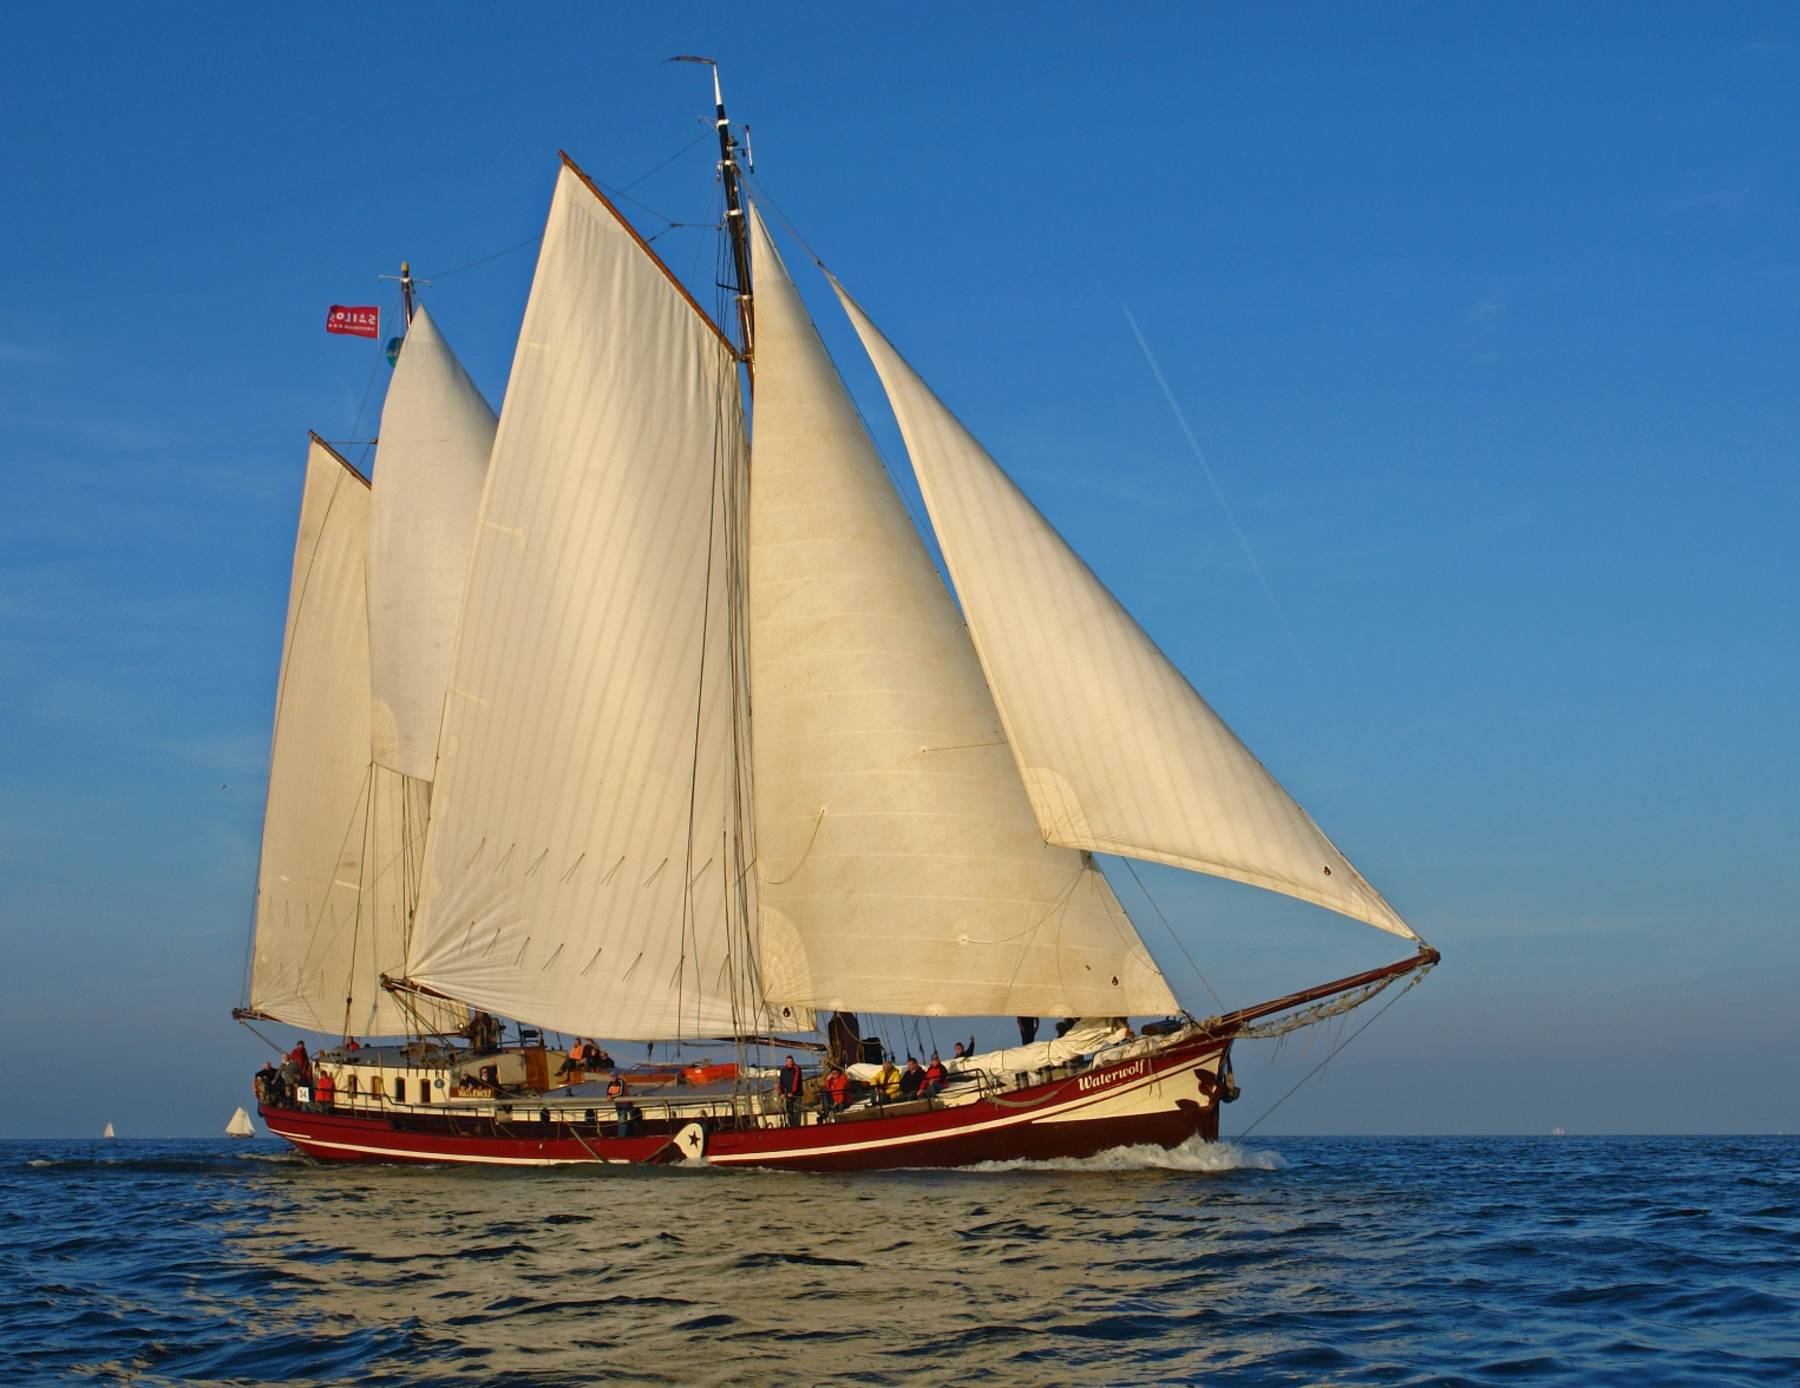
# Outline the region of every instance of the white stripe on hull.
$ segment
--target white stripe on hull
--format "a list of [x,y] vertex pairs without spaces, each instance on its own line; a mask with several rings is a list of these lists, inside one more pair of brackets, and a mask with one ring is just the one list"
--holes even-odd
[[303,1148],[315,1147],[390,1158],[410,1158],[425,1163],[451,1162],[455,1163],[533,1166],[550,1166],[570,1164],[607,1164],[630,1165],[630,1161],[601,1158],[535,1158],[461,1154],[437,1151],[419,1152],[391,1147],[382,1147],[331,1141],[283,1131],[270,1125],[269,1131]]

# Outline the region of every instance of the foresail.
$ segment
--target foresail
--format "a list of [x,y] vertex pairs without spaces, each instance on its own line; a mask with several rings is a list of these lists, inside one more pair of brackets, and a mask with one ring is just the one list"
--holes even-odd
[[930,1015],[1122,1015],[1170,1012],[1176,1001],[1103,877],[1086,854],[1043,842],[966,630],[889,480],[759,218],[752,219],[757,314],[756,419],[750,506],[750,605],[759,927],[763,987],[769,999],[815,1007]]
[[380,765],[426,782],[432,778],[445,691],[480,495],[498,421],[422,306],[416,309],[392,376],[380,422],[369,523],[368,585],[375,758]]
[[833,280],[893,405],[940,544],[1042,832],[1053,843],[1171,864],[1288,894],[1410,939],[1412,930],[1293,801],[848,296]]
[[733,683],[728,503],[741,483],[744,443],[735,357],[713,326],[578,171],[565,166],[556,187],[482,498],[437,761],[424,893],[407,966],[408,979],[495,1012],[574,1033],[645,1038],[725,1034],[763,1021],[740,987],[748,932],[734,902],[748,875],[733,770],[740,704]]
[[368,483],[316,438],[309,451],[283,649],[260,863],[249,1006],[254,1012],[330,1034],[400,1034],[409,1030],[407,1013],[379,984],[380,973],[396,969],[404,958],[405,890],[409,861],[415,869],[424,825],[421,807],[409,805],[400,775],[371,765],[369,652],[365,575],[369,498]]

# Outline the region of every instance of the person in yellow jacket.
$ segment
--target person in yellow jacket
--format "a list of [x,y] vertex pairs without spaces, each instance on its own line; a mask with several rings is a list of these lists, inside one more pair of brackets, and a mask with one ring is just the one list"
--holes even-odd
[[878,1102],[885,1102],[899,1097],[901,1090],[901,1071],[894,1065],[891,1057],[884,1059],[881,1067],[870,1081],[871,1088]]

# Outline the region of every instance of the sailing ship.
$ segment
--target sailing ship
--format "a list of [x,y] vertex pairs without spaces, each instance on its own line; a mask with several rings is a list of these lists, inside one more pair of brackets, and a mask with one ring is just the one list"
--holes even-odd
[[[372,479],[312,436],[287,613],[246,999],[235,1015],[325,1032],[328,1046],[258,1080],[268,1130],[319,1160],[524,1164],[676,1162],[834,1170],[1085,1156],[1118,1146],[1217,1139],[1234,1041],[1307,1025],[1360,1004],[1439,958],[1285,792],[837,282],[829,279],[891,401],[949,579],[942,578],[824,348],[746,179],[713,71],[727,286],[710,314],[575,161],[563,155],[502,409],[491,412],[402,273],[407,323],[382,415]],[[1171,865],[1299,898],[1413,944],[1403,960],[1215,1016],[1184,1009],[1108,881],[1099,854]],[[1022,1044],[949,1059],[923,1087],[897,1086],[887,1066],[900,1048],[923,1052],[937,1018],[1017,1017]],[[593,1038],[661,1045],[666,1063],[618,1069]],[[1054,1037],[1031,1037],[1038,1017],[1065,1019]]]
[[250,1138],[255,1136],[255,1128],[246,1110],[240,1105],[234,1111],[224,1131],[227,1136],[235,1138]]
[[116,1139],[116,1135],[114,1125],[109,1121],[104,1126],[101,1136],[103,1140],[109,1140]]

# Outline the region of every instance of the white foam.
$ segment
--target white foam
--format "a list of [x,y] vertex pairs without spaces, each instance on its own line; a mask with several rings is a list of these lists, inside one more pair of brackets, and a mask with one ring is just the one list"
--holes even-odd
[[1241,1170],[1274,1171],[1288,1164],[1277,1152],[1242,1148],[1231,1142],[1211,1142],[1195,1137],[1172,1149],[1149,1144],[1114,1148],[1087,1158],[1005,1161],[981,1163],[966,1169],[979,1172],[1044,1171],[1071,1172],[1113,1172],[1137,1170],[1159,1170],[1213,1174]]

